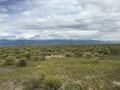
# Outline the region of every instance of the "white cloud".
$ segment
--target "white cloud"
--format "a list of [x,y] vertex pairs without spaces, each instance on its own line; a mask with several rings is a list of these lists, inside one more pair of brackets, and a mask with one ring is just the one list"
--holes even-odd
[[8,16],[8,14],[0,14],[0,18],[4,17],[2,18],[4,18]]
[[7,12],[8,11],[4,6],[0,6],[0,13]]
[[0,3],[5,2],[7,2],[7,0],[0,0]]
[[[7,22],[0,23],[0,25],[2,32],[5,31],[9,34],[8,37],[4,37],[4,38],[19,39],[23,38],[24,39],[69,39],[67,38],[72,37],[75,39],[82,39],[111,40],[120,40],[119,36],[120,32],[120,1],[118,0],[24,0],[23,2],[19,3],[13,5],[13,4],[8,6],[9,12],[10,13],[4,13],[7,12],[6,8],[0,7],[0,11],[1,11],[5,12],[0,14],[0,18],[8,18]],[[0,38],[4,36],[6,35],[2,34],[4,35],[0,35]]]

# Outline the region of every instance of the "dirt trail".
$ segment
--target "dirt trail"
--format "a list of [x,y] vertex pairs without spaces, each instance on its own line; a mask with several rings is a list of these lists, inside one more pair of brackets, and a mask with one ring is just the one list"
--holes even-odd
[[5,74],[11,72],[12,72],[16,69],[8,69],[0,68],[0,74]]
[[46,56],[46,59],[55,58],[65,58],[65,56],[63,55],[52,55],[50,56]]

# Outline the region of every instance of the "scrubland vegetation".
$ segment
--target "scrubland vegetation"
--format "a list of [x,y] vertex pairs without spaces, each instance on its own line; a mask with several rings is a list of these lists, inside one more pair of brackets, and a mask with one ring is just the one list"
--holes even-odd
[[106,45],[67,45],[35,46],[18,46],[4,47],[0,47],[0,90],[120,90],[120,45],[118,44],[110,45],[104,44]]

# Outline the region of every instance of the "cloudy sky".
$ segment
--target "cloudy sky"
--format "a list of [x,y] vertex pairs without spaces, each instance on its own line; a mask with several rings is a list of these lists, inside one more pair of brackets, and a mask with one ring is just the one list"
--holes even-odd
[[68,39],[71,37],[74,39],[80,39],[85,40],[89,39],[96,40],[105,40],[105,41],[109,40],[116,41],[120,41],[120,0],[0,0],[0,39],[13,39],[11,40],[18,39]]

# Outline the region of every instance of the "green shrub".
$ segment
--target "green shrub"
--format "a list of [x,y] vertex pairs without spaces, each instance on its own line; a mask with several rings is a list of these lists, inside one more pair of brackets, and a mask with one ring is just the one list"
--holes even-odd
[[43,83],[44,77],[47,75],[44,73],[38,73],[40,74],[33,75],[30,79],[28,83],[27,83],[23,89],[24,90],[36,90],[36,89],[40,90],[44,88]]
[[100,54],[99,55],[97,59],[105,59],[106,55],[102,53]]
[[113,55],[120,55],[120,49],[114,48],[110,48],[110,54]]
[[11,65],[15,65],[15,63],[16,57],[14,56],[9,56],[6,58],[6,62],[5,60],[4,65],[10,66]]
[[93,55],[89,52],[85,52],[83,56],[86,58],[91,58],[92,56]]
[[47,55],[46,51],[45,53],[44,51],[41,55],[40,61],[41,60],[45,60]]
[[17,66],[23,67],[27,66],[27,58],[25,57],[23,58],[22,58],[18,61]]
[[82,57],[83,55],[83,53],[81,52],[78,52],[74,53],[74,56],[77,57]]
[[1,58],[5,58],[9,56],[8,54],[4,53],[3,53],[1,57]]
[[71,53],[67,53],[66,52],[65,57],[72,57],[72,54]]
[[103,54],[102,53],[106,55],[108,55],[110,52],[108,48],[100,48],[98,51],[99,54]]
[[45,60],[46,57],[45,56],[41,56],[40,59],[41,61]]
[[61,86],[61,82],[55,77],[51,76],[47,76],[47,78],[46,76],[43,82],[44,84],[46,89],[49,90],[58,90]]
[[31,58],[31,56],[29,52],[27,51],[23,53],[23,56],[29,59]]
[[40,56],[33,56],[32,59],[34,61],[39,61],[40,60]]
[[94,57],[99,57],[100,54],[98,53],[94,53]]

